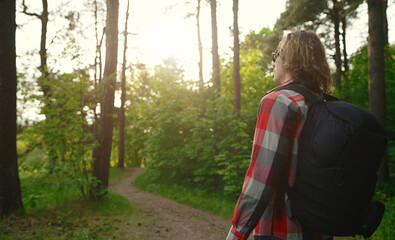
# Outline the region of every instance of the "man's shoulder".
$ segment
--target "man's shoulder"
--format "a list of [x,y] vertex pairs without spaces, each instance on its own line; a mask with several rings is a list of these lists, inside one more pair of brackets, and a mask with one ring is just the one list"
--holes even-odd
[[273,101],[280,101],[284,103],[292,104],[293,103],[297,105],[305,105],[305,97],[301,94],[295,91],[287,89],[281,89],[279,90],[273,89],[265,95],[262,99],[262,101],[268,101],[266,100]]

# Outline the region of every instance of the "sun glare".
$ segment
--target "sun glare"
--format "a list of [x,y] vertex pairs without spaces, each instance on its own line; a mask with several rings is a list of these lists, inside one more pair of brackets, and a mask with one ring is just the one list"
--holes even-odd
[[182,23],[169,22],[165,21],[160,24],[156,28],[156,29],[152,34],[151,45],[157,58],[164,59],[168,57],[174,57],[180,59],[184,59],[188,58],[189,52],[193,48],[194,40],[189,31]]

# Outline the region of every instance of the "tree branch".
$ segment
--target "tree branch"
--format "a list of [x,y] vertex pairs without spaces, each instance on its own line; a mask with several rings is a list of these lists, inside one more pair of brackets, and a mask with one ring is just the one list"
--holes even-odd
[[36,17],[41,20],[42,19],[42,15],[40,15],[36,13],[32,13],[27,11],[28,8],[25,3],[25,0],[23,0],[22,4],[23,6],[23,13],[29,16],[33,16]]
[[57,31],[55,35],[52,39],[48,45],[48,47],[46,49],[48,50],[52,44],[58,36],[58,34],[63,30],[61,29]]

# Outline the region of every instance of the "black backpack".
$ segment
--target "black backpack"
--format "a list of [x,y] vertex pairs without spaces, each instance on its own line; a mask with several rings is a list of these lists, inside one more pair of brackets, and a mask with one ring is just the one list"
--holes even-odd
[[305,124],[299,140],[298,162],[295,183],[291,188],[287,183],[282,184],[289,197],[292,214],[291,218],[296,218],[302,225],[333,236],[349,236],[362,235],[366,238],[371,236],[379,225],[384,213],[384,205],[379,202],[371,202],[375,189],[378,169],[385,152],[387,144],[387,138],[385,129],[372,114],[354,105],[341,101],[330,95],[324,94],[317,96],[304,87],[298,84],[292,83],[275,89],[275,91],[286,89],[295,91],[303,95],[311,104],[309,108]]

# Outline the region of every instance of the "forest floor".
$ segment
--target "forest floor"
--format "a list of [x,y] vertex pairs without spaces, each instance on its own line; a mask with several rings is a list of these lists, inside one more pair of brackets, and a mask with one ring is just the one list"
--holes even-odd
[[134,168],[123,177],[110,186],[110,191],[121,195],[125,197],[131,202],[133,206],[140,213],[141,219],[131,219],[129,221],[138,223],[130,226],[129,232],[130,239],[164,239],[183,240],[187,239],[192,240],[209,239],[216,240],[225,239],[231,225],[231,221],[215,215],[178,203],[174,200],[169,199],[164,197],[140,190],[132,184],[133,180],[139,175],[143,173],[145,169]]
[[[117,213],[117,206],[113,206],[115,212],[107,214],[99,213],[103,205],[93,202],[70,201],[60,206],[51,206],[42,211],[27,214],[23,216],[12,215],[6,218],[0,219],[0,240],[13,240],[69,239],[78,240],[94,239],[149,240],[169,239],[176,240],[196,240],[201,239],[218,240],[225,239],[231,225],[231,220],[185,205],[164,197],[141,190],[132,184],[135,178],[144,172],[140,167],[125,171],[123,177],[117,179],[109,186],[110,192],[121,195],[130,201],[132,208],[126,207],[124,212]],[[111,212],[111,206],[106,208]],[[123,204],[128,204],[125,199]]]

